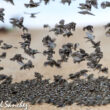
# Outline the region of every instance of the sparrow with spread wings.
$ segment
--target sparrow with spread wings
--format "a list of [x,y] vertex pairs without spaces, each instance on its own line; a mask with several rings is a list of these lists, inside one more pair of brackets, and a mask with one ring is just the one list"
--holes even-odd
[[31,18],[35,18],[37,13],[38,14],[41,12],[32,13],[24,12],[24,14],[26,14],[30,15]]
[[31,8],[38,7],[39,6],[41,2],[34,2],[33,0],[29,0],[31,1],[27,4],[28,3],[24,4],[26,8]]

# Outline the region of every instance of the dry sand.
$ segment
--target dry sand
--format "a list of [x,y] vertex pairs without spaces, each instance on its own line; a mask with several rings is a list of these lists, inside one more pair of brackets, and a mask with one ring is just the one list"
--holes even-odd
[[[0,66],[3,66],[5,70],[1,71],[0,70],[0,74],[3,74],[12,75],[13,79],[13,82],[19,82],[22,80],[30,79],[34,78],[34,72],[40,72],[43,76],[44,74],[44,78],[51,78],[49,79],[53,80],[53,75],[63,75],[63,77],[67,79],[69,74],[72,73],[79,71],[80,69],[84,69],[88,67],[86,67],[86,62],[85,62],[78,64],[73,64],[73,61],[71,57],[68,62],[69,63],[64,63],[63,62],[61,70],[55,67],[51,68],[52,67],[44,67],[44,65],[43,64],[46,59],[42,54],[37,54],[35,57],[35,59],[33,59],[27,55],[25,55],[23,51],[20,47],[20,45],[18,42],[22,41],[21,37],[19,36],[23,33],[21,31],[15,30],[5,34],[1,33],[0,36],[0,40],[4,40],[6,43],[14,45],[16,47],[18,47],[18,49],[13,48],[6,51],[7,52],[7,58],[3,60],[0,64]],[[56,52],[58,52],[54,56],[55,59],[59,59],[58,50],[64,43],[72,42],[70,43],[76,43],[76,42],[80,43],[80,47],[83,48],[89,52],[91,52],[94,50],[91,48],[91,44],[84,39],[85,35],[85,31],[84,33],[81,28],[80,28],[75,31],[74,36],[72,36],[69,38],[61,36],[56,36],[52,33],[48,33],[48,29],[43,29],[31,30],[30,32],[32,35],[32,40],[31,47],[40,51],[43,52],[44,48],[42,42],[43,37],[44,37],[48,34],[52,36],[50,37],[57,38],[56,43],[57,43]],[[108,67],[109,69],[110,67],[110,57],[109,59],[110,52],[110,48],[109,50],[110,44],[110,38],[105,36],[105,32],[104,28],[98,27],[97,26],[94,30],[94,35],[96,36],[95,40],[98,41],[100,40],[101,42],[101,46],[102,50],[104,53],[104,57],[101,61],[102,64],[103,62],[103,65]],[[110,105],[103,106],[97,107],[90,107],[78,106],[74,104],[71,106],[67,106],[63,108],[58,108],[52,105],[47,104],[37,105],[37,104],[33,106],[29,105],[28,106],[28,110],[69,110],[110,110]],[[35,68],[30,70],[23,70],[21,71],[19,70],[20,66],[15,62],[10,61],[9,59],[15,55],[17,53],[22,53],[23,55],[24,56],[32,60],[34,65],[35,65]],[[96,76],[97,77],[101,75],[108,76],[110,79],[110,75],[105,75],[96,71],[94,73]],[[1,50],[1,52],[0,53],[5,51],[6,50]],[[90,73],[93,73],[92,69],[91,71],[90,69]],[[15,109],[10,109],[7,110],[15,110]],[[21,110],[22,109],[18,109],[16,110]]]

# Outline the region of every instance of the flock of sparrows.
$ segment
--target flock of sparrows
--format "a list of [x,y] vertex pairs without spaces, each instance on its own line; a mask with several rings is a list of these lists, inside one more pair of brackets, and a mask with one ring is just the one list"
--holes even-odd
[[[96,69],[102,72],[108,73],[108,68],[102,66],[104,65],[100,64],[100,61],[103,57],[103,53],[100,48],[100,40],[99,42],[95,42],[94,40],[95,36],[91,33],[93,33],[93,27],[92,25],[88,25],[83,28],[83,31],[87,31],[86,32],[87,37],[84,37],[93,45],[91,46],[95,49],[92,53],[88,53],[83,49],[78,49],[79,45],[79,43],[73,43],[75,44],[69,43],[62,45],[62,47],[63,48],[59,49],[60,60],[59,58],[57,61],[53,59],[53,56],[55,53],[56,42],[55,44],[56,39],[52,39],[49,35],[45,36],[42,41],[44,46],[47,47],[47,50],[44,50],[43,53],[35,49],[33,49],[30,47],[31,43],[31,35],[28,31],[28,28],[23,25],[24,19],[22,16],[20,19],[15,18],[11,18],[10,21],[11,24],[15,27],[17,27],[23,30],[23,35],[22,33],[21,37],[23,40],[23,42],[19,42],[21,46],[21,47],[24,51],[24,53],[34,58],[36,54],[42,54],[45,56],[47,56],[47,61],[45,62],[44,63],[45,66],[51,66],[51,67],[55,66],[59,68],[61,68],[61,64],[68,61],[69,57],[72,57],[73,59],[73,63],[80,63],[84,61],[87,61],[87,67],[92,69],[96,70]],[[73,32],[74,32],[76,28],[76,24],[75,22],[71,22],[67,24],[65,24],[65,20],[61,19],[63,20],[58,21],[60,22],[53,27],[55,28],[49,29],[49,32],[54,32],[56,36],[61,35],[65,36],[63,37],[68,37],[73,36]],[[93,7],[98,8],[98,1],[96,0],[85,0],[85,3],[80,3],[78,9],[79,7],[82,11],[78,12],[81,14],[84,14],[95,15],[90,12],[92,8]],[[20,69],[29,69],[34,68],[34,66],[31,60],[28,60],[27,63],[24,63],[23,60],[27,60],[27,58],[24,58],[21,54],[17,54],[10,59],[12,61],[16,61],[21,65]],[[40,2],[44,1],[46,5],[49,1],[49,0],[40,0],[39,2],[35,2],[32,0],[30,0],[29,3],[26,3],[24,4],[26,8],[32,8],[40,6]],[[8,49],[12,48],[14,46],[5,43],[4,44],[2,40],[0,42],[1,47],[0,48],[3,49]],[[0,8],[0,19],[3,23],[4,21],[4,8]],[[105,29],[108,29],[106,33],[107,36],[110,35],[110,24],[109,22],[106,26],[105,24]],[[102,2],[101,5],[102,8],[105,8],[110,6],[110,3],[108,2]],[[70,0],[62,0],[60,1],[64,4],[67,3],[70,5],[72,1]],[[35,14],[37,14],[40,12],[34,13],[29,13],[25,12],[25,14],[30,14],[31,17],[35,18]],[[2,53],[0,56],[0,58],[4,58],[6,57],[6,53]],[[9,2],[14,5],[14,4],[13,0],[6,0],[4,1]],[[44,24],[44,28],[46,28],[51,27],[47,24]],[[0,67],[0,70],[3,70],[3,67]],[[18,48],[16,47],[14,47],[14,48]]]

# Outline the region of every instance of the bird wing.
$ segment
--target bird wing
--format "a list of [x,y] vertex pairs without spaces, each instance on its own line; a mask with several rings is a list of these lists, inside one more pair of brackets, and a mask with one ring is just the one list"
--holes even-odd
[[86,36],[87,34],[88,39],[93,40],[94,38],[94,37],[91,33],[87,32],[86,31]]
[[33,14],[36,15],[34,14],[39,14],[41,12],[37,12],[35,13],[31,13]]

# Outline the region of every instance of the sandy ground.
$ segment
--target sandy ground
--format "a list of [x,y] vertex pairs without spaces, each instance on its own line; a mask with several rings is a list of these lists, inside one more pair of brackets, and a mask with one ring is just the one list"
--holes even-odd
[[[35,57],[35,59],[33,59],[27,55],[25,55],[23,51],[20,47],[20,46],[19,42],[22,41],[21,37],[19,36],[23,33],[21,31],[15,30],[5,34],[0,33],[0,40],[4,40],[6,43],[14,45],[16,47],[18,47],[18,49],[12,48],[14,49],[6,50],[0,50],[1,51],[0,54],[6,51],[7,53],[7,58],[3,60],[0,62],[0,66],[3,66],[5,70],[1,71],[0,70],[0,74],[3,74],[12,75],[13,79],[13,82],[19,82],[22,80],[30,79],[34,78],[34,72],[40,72],[43,76],[44,74],[44,78],[51,78],[49,79],[53,80],[53,75],[63,75],[63,77],[67,79],[69,74],[72,73],[79,71],[80,69],[84,69],[88,67],[86,67],[86,62],[85,62],[78,64],[73,64],[73,60],[70,58],[68,62],[69,63],[64,63],[63,62],[61,70],[55,67],[51,68],[52,67],[44,67],[44,65],[43,64],[46,59],[46,57],[41,54],[37,54]],[[30,32],[32,35],[32,40],[31,47],[35,49],[38,49],[41,53],[45,49],[43,46],[42,41],[43,37],[44,37],[49,34],[51,37],[56,38],[57,47],[56,48],[56,53],[54,56],[55,60],[56,59],[60,58],[58,54],[58,49],[65,43],[71,42],[72,43],[76,43],[76,42],[80,43],[80,48],[83,48],[89,52],[91,52],[94,50],[91,48],[91,44],[84,39],[85,35],[86,36],[85,32],[83,32],[81,28],[79,28],[74,32],[74,36],[72,36],[69,38],[61,36],[56,36],[52,33],[48,33],[48,29],[44,29],[30,30]],[[110,57],[109,59],[110,51],[109,47],[110,43],[110,38],[105,36],[105,32],[104,28],[98,27],[97,26],[94,30],[94,35],[96,36],[95,41],[101,41],[101,46],[102,50],[104,53],[104,57],[101,61],[102,64],[103,62],[103,65],[109,68],[110,68]],[[37,105],[37,104],[33,106],[29,105],[28,106],[28,110],[69,110],[110,110],[110,105],[103,106],[97,107],[92,107],[78,106],[74,104],[71,106],[67,106],[63,108],[58,108],[52,105],[47,104]],[[35,65],[35,68],[30,70],[24,70],[20,71],[20,69],[19,71],[20,65],[15,62],[10,61],[9,59],[15,55],[17,53],[22,53],[24,57],[25,57],[32,60],[34,65]],[[110,79],[110,75],[105,75],[96,71],[94,73],[96,77],[100,76],[101,75],[108,76]],[[93,73],[92,69],[91,71],[90,69],[90,73]],[[15,110],[15,109],[10,109],[7,110]],[[16,110],[21,110],[22,109],[18,109]],[[3,108],[2,110],[4,110]]]

